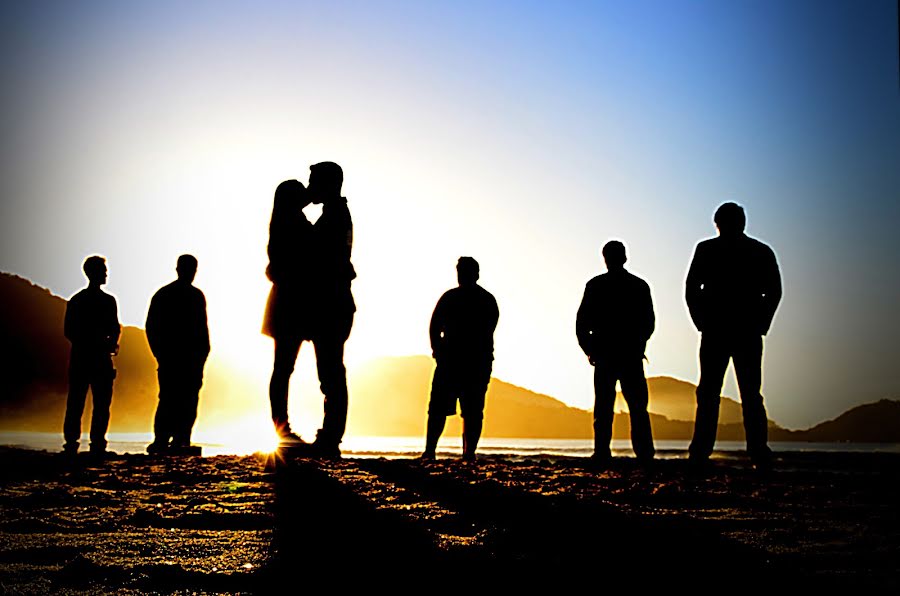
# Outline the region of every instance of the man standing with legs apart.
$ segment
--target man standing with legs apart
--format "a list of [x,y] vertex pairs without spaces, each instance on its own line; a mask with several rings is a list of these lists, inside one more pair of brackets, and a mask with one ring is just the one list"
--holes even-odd
[[69,377],[69,387],[64,425],[65,453],[74,455],[78,450],[81,433],[81,421],[89,387],[92,393],[92,411],[90,437],[90,452],[101,457],[106,453],[106,439],[115,373],[111,357],[118,352],[118,341],[121,329],[117,316],[117,305],[114,297],[102,291],[101,286],[107,282],[107,268],[103,257],[91,256],[84,261],[83,270],[90,284],[71,298],[67,305],[64,326],[65,337],[71,342]]
[[601,250],[609,271],[592,279],[587,283],[582,301],[577,313],[576,332],[579,344],[594,369],[594,387],[595,391],[594,422],[595,449],[592,459],[599,464],[607,463],[611,458],[610,449],[617,381],[621,383],[622,391],[630,412],[632,446],[638,460],[648,462],[653,459],[655,453],[648,410],[648,391],[643,365],[647,342],[655,329],[655,318],[649,286],[645,281],[625,270],[624,265],[627,259],[625,247],[620,241],[610,241]]
[[435,459],[437,444],[445,426],[446,416],[456,414],[456,401],[459,400],[463,424],[463,461],[473,461],[482,429],[485,396],[490,379],[493,357],[493,334],[499,318],[498,306],[492,294],[477,284],[479,277],[479,265],[472,257],[460,257],[457,266],[459,287],[446,291],[437,303],[430,324],[431,345],[436,363],[428,412],[426,447],[422,459]]
[[721,388],[729,361],[733,360],[741,398],[748,453],[756,466],[765,468],[771,466],[771,452],[767,445],[767,416],[761,393],[762,337],[768,332],[782,295],[782,282],[775,254],[770,247],[744,234],[746,219],[743,207],[730,202],[720,206],[713,217],[720,236],[698,243],[686,280],[686,300],[693,322],[702,335],[700,350],[700,381],[697,388],[697,409],[693,439],[690,446],[690,460],[695,463],[706,463],[713,450],[717,432]]
[[154,423],[154,441],[147,448],[148,454],[168,452],[184,454],[199,453],[199,448],[191,448],[191,433],[197,414],[199,391],[202,385],[204,368],[210,349],[205,297],[201,290],[192,285],[197,269],[197,258],[186,254],[178,257],[176,269],[178,279],[158,290],[151,300],[146,323],[146,333],[151,350],[158,363],[159,401]]
[[321,457],[340,457],[339,447],[345,430],[348,405],[346,370],[343,362],[344,345],[350,334],[356,309],[351,290],[351,282],[357,276],[350,260],[353,237],[352,221],[346,199],[341,194],[343,175],[341,167],[334,162],[323,162],[311,166],[307,192],[313,203],[322,205],[322,214],[313,227],[313,258],[311,262],[313,283],[310,326],[311,336],[315,351],[320,388],[325,397],[324,417],[323,424],[312,446],[312,454]]

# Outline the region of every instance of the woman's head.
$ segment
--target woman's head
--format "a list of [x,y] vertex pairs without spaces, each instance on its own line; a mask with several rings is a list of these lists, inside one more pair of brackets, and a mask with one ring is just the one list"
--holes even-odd
[[281,207],[302,209],[311,202],[307,196],[305,187],[296,179],[283,181],[276,189],[274,201],[276,211]]

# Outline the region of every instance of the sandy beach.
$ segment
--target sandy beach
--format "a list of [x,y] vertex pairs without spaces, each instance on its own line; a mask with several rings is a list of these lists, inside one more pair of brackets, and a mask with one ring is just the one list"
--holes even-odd
[[438,577],[444,589],[468,584],[516,587],[583,585],[659,588],[677,583],[692,588],[728,585],[742,588],[809,587],[896,588],[900,583],[899,455],[893,454],[783,453],[774,473],[758,473],[740,456],[718,457],[704,474],[692,473],[684,459],[666,459],[645,470],[626,457],[599,471],[580,458],[487,456],[472,466],[450,458],[427,464],[411,459],[349,459],[322,461],[265,455],[170,458],[126,454],[98,464],[83,456],[74,462],[46,452],[0,447],[0,588],[5,593],[133,593],[186,591],[206,593],[268,592],[292,586],[297,592],[324,579],[338,586],[413,588]]

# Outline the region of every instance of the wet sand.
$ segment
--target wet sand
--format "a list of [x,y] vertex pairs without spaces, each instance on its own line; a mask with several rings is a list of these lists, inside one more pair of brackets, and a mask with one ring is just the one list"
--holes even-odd
[[783,453],[773,473],[759,473],[743,457],[721,457],[701,474],[691,470],[684,459],[661,460],[648,470],[623,457],[606,469],[594,469],[582,458],[484,456],[474,465],[447,458],[430,464],[408,459],[346,459],[327,461],[261,455],[167,458],[128,454],[100,463],[83,456],[72,462],[50,453],[0,447],[0,593],[133,593],[186,591],[208,593],[299,591],[325,580],[334,586],[448,591],[466,585],[522,589],[588,585],[594,588],[698,589],[883,589],[900,587],[900,456],[893,454]]

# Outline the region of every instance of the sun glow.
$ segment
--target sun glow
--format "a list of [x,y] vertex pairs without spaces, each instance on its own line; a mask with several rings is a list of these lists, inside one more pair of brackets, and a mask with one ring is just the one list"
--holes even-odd
[[220,450],[225,453],[237,455],[249,455],[255,453],[273,453],[278,447],[278,438],[270,422],[253,420],[249,423],[220,426],[204,432],[200,431],[195,433],[194,442],[212,446],[214,450]]

